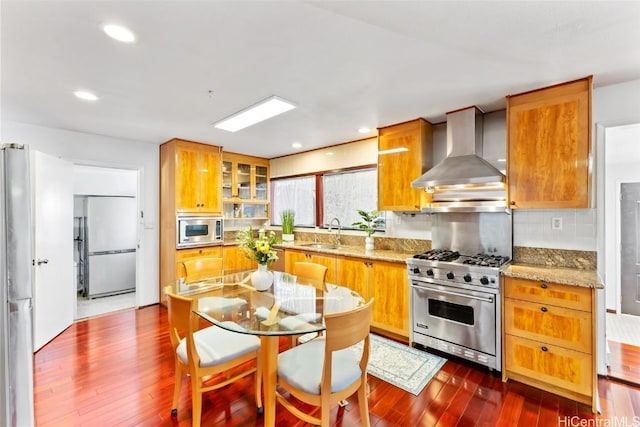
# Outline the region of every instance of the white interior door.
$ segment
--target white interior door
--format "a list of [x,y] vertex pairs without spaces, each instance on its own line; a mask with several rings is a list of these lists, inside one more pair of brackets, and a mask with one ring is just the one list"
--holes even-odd
[[71,163],[32,149],[31,167],[32,165],[34,260],[34,287],[33,304],[34,352],[39,349],[72,324],[74,315],[75,297],[75,286],[73,273],[73,179]]

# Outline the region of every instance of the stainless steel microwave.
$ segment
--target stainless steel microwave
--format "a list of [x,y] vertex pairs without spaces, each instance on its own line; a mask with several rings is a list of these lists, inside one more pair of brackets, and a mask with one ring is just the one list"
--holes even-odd
[[221,216],[177,216],[177,240],[176,247],[179,249],[192,247],[218,245],[223,243],[223,220]]

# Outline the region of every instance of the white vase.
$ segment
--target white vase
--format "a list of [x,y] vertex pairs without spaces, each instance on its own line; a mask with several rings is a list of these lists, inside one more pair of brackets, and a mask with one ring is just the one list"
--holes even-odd
[[273,272],[269,271],[266,264],[258,264],[258,269],[251,274],[251,282],[255,289],[259,291],[264,291],[270,288],[273,282]]
[[370,251],[374,250],[374,238],[371,236],[365,238],[365,249],[366,251]]

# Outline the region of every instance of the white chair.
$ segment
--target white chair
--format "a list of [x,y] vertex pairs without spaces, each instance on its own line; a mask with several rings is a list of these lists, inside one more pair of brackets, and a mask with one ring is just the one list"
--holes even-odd
[[[278,385],[296,399],[310,405],[320,407],[320,417],[313,416],[301,410],[281,392],[276,392],[277,400],[291,413],[305,422],[329,427],[331,407],[357,392],[362,425],[366,427],[370,425],[367,396],[367,365],[369,357],[370,325],[372,313],[373,298],[367,304],[350,311],[325,315],[326,328],[325,335],[285,351],[279,355],[277,372],[278,378]],[[352,347],[363,340],[362,351],[359,352]]]

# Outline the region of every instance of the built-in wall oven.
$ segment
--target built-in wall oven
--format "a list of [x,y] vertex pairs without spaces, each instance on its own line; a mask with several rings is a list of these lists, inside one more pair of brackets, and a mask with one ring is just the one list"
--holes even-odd
[[415,347],[431,348],[478,363],[496,371],[501,371],[501,308],[500,304],[501,282],[500,270],[508,264],[511,256],[511,216],[504,213],[459,213],[433,216],[432,236],[434,244],[445,246],[422,253],[406,260],[410,290],[411,317],[410,322],[410,342]]

